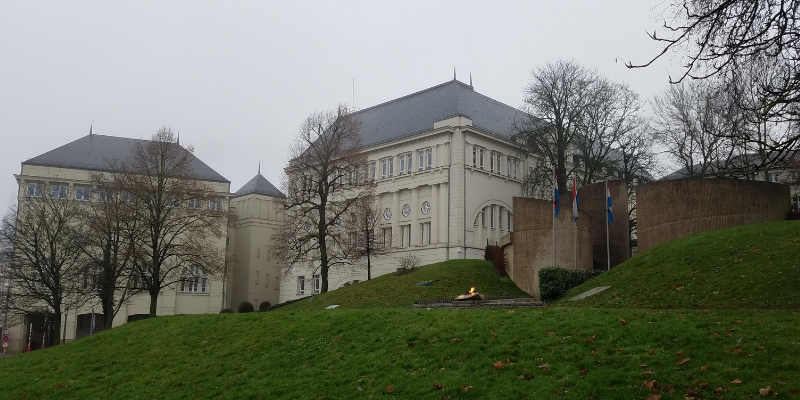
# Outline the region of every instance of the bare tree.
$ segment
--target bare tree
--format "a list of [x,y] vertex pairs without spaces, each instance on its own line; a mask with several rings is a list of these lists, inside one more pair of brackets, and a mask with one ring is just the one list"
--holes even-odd
[[[66,186],[55,185],[51,187],[41,185],[31,189],[30,196],[20,200],[16,209],[4,217],[0,231],[0,240],[4,249],[11,249],[8,273],[10,284],[9,308],[15,311],[46,313],[52,320],[53,326],[61,326],[62,313],[69,309],[76,309],[86,302],[87,295],[82,289],[82,280],[85,270],[81,240],[84,233],[80,231],[80,204],[69,198]],[[59,344],[59,336],[52,337],[55,344]]]
[[[111,328],[115,317],[123,305],[132,297],[140,292],[135,284],[137,275],[134,265],[136,235],[142,232],[138,228],[133,207],[122,201],[125,190],[125,176],[118,172],[94,173],[91,178],[94,185],[98,190],[97,201],[86,205],[81,216],[81,223],[85,229],[81,246],[89,262],[89,268],[84,279],[84,289],[93,292],[100,302],[103,312],[104,324],[105,328]],[[116,165],[111,165],[110,171],[120,171]]]
[[335,110],[316,113],[309,116],[301,126],[300,131],[290,149],[290,157],[282,184],[287,197],[283,202],[285,217],[273,244],[273,251],[281,261],[281,267],[286,277],[298,269],[310,270],[314,274],[319,273],[321,280],[321,292],[328,292],[328,274],[331,269],[352,264],[354,258],[348,252],[348,231],[343,221],[361,198],[371,195],[373,186],[366,176],[360,176],[367,158],[361,151],[360,120],[350,114],[343,104]]
[[[736,81],[744,76],[755,77],[748,84],[757,100],[744,107],[756,113],[759,119],[772,122],[800,121],[800,109],[797,105],[800,97],[800,23],[798,17],[800,0],[767,0],[763,1],[741,0],[675,0],[667,10],[663,28],[667,32],[660,36],[656,30],[648,36],[663,45],[662,51],[647,63],[640,65],[626,63],[629,68],[647,67],[665,54],[682,53],[683,61],[683,73],[675,79],[669,78],[672,83],[683,82],[686,78],[701,79],[713,77],[722,82]],[[770,143],[772,153],[780,154],[796,148],[797,133],[783,140]]]
[[175,134],[167,127],[159,130],[150,140],[136,145],[123,167],[123,189],[119,193],[121,202],[128,206],[137,225],[133,237],[134,267],[140,287],[150,295],[150,316],[156,316],[158,296],[162,289],[182,280],[206,282],[207,277],[216,276],[225,269],[224,248],[217,242],[223,237],[228,221],[228,213],[215,205],[221,201],[215,191],[207,184],[197,179],[192,169],[193,149],[183,147],[177,143]]
[[625,85],[611,82],[594,70],[588,69],[572,61],[549,63],[533,71],[532,79],[525,91],[525,119],[517,122],[515,128],[517,141],[522,147],[521,152],[542,155],[543,162],[535,163],[523,184],[523,193],[537,197],[550,191],[539,193],[543,187],[550,187],[554,167],[556,172],[559,188],[565,189],[571,175],[578,171],[580,183],[586,184],[607,176],[614,163],[610,155],[618,138],[636,128],[640,123],[639,113],[641,105],[638,95]]
[[375,258],[385,255],[388,249],[385,244],[382,235],[378,230],[378,222],[381,215],[376,196],[364,196],[356,201],[350,211],[347,220],[347,229],[350,236],[348,253],[353,255],[354,258],[366,261],[367,280],[371,280],[371,261]]
[[711,175],[717,171],[717,166],[730,159],[735,147],[726,141],[725,137],[741,128],[742,119],[740,110],[736,108],[728,93],[705,81],[695,81],[671,86],[654,99],[654,136],[656,141],[662,145],[672,160],[681,166],[686,177]]

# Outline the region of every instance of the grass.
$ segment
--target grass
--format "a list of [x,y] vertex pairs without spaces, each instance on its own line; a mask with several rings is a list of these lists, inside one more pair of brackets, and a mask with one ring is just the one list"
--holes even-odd
[[[264,313],[167,316],[130,323],[66,345],[0,359],[0,397],[7,399],[272,399],[427,398],[462,399],[655,398],[760,398],[762,393],[800,400],[800,313],[791,311],[799,307],[800,222],[784,222],[748,226],[691,236],[649,250],[567,294],[571,296],[595,286],[612,285],[612,289],[578,303],[557,302],[548,309],[515,309],[433,310],[404,308],[420,298],[453,297],[473,286],[486,295],[524,295],[510,280],[497,278],[488,262],[475,260],[457,260],[421,268],[416,273],[400,276],[388,275]],[[434,286],[420,287],[414,284],[433,278]],[[337,309],[323,310],[329,304],[341,304]]]
[[[336,303],[342,308],[381,308],[404,307],[411,305],[418,299],[443,298],[453,298],[475,286],[478,291],[488,296],[529,296],[508,278],[497,277],[491,264],[487,261],[470,259],[472,260],[454,260],[423,266],[414,272],[399,276],[388,274],[360,283],[316,296],[315,301],[304,300],[279,308],[280,311],[314,308],[319,309]],[[416,283],[433,279],[433,286],[416,286]]]
[[597,286],[611,286],[611,289],[583,300],[574,302],[558,301],[551,305],[565,307],[638,308],[655,309],[747,309],[800,310],[800,221],[784,221],[749,225],[698,234],[665,243],[636,256],[608,272],[568,292],[562,299],[567,299]]
[[641,383],[656,380],[663,399],[675,399],[699,393],[716,398],[715,387],[723,391],[724,398],[746,398],[769,386],[782,395],[800,387],[800,359],[787,356],[800,354],[800,316],[790,312],[725,311],[687,312],[582,309],[536,310],[317,309],[304,311],[163,317],[135,322],[66,345],[0,360],[0,391],[5,399],[57,398],[62,399],[194,399],[198,398],[241,399],[451,398],[456,399],[643,398],[653,393]]

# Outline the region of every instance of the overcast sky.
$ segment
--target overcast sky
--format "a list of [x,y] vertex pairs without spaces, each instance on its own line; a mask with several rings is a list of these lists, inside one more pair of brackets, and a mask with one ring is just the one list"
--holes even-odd
[[661,49],[645,35],[661,26],[664,0],[542,1],[248,1],[0,1],[0,204],[4,207],[15,203],[16,183],[13,175],[20,172],[20,162],[87,135],[92,122],[96,134],[146,139],[164,125],[180,131],[182,144],[192,144],[198,157],[231,181],[234,192],[255,175],[260,161],[262,174],[277,186],[287,155],[287,148],[304,118],[314,111],[334,108],[341,102],[364,108],[452,80],[454,66],[460,81],[469,82],[470,72],[477,92],[518,108],[533,67],[560,59],[570,59],[599,70],[613,80],[626,82],[646,100],[667,87],[669,74],[679,71],[667,58],[646,69],[628,70],[623,61],[646,62]]

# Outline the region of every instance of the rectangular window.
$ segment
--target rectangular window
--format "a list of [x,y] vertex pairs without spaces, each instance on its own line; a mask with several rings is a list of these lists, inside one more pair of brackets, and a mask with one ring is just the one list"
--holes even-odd
[[370,171],[369,176],[371,180],[375,180],[376,176],[376,162],[371,162],[370,165]]
[[126,204],[133,204],[135,198],[133,194],[129,192],[122,192],[122,202]]
[[500,230],[503,230],[503,207],[499,207],[498,210],[498,222],[499,226],[498,226]]
[[321,280],[320,275],[313,275],[313,293],[311,294],[319,294],[321,290]]
[[425,150],[427,159],[426,168],[427,169],[431,169],[432,167],[432,150],[429,148]]
[[75,190],[75,199],[81,201],[89,201],[91,198],[91,189],[87,187],[76,187]]
[[402,226],[401,227],[401,248],[405,248],[410,246],[411,226],[412,225],[404,225]]
[[388,175],[388,170],[387,159],[382,159],[381,162],[381,169],[382,173],[381,174],[381,178],[386,178]]
[[484,150],[483,148],[479,148],[478,151],[478,161],[479,167],[480,169],[484,169]]
[[490,171],[493,172],[498,172],[500,171],[499,164],[499,157],[498,153],[490,152]]
[[475,146],[473,146],[472,159],[472,163],[473,167],[477,167],[477,154],[478,148]]
[[486,207],[484,207],[481,213],[481,225],[482,227],[486,227]]
[[424,149],[418,150],[418,168],[420,171],[432,168],[432,153],[431,148]]
[[389,228],[383,228],[383,244],[384,248],[389,249],[392,247],[392,228],[388,227]]
[[400,157],[399,155],[399,175],[404,175],[406,172],[406,159],[405,155],[401,155]]
[[40,183],[28,183],[27,186],[27,191],[26,193],[28,197],[42,197],[43,191],[43,185]]
[[190,293],[208,293],[208,279],[204,276],[202,269],[198,266],[191,266],[184,270],[180,283],[180,291]]
[[66,199],[67,197],[67,186],[65,185],[57,185],[57,184],[51,186],[51,196],[52,198],[61,199]]
[[280,284],[280,277],[275,277],[275,281],[274,290],[279,290]]
[[200,207],[200,199],[195,198],[191,198],[187,200],[187,207],[191,209],[199,209]]
[[429,245],[430,243],[431,225],[430,221],[425,223],[421,223],[420,226],[420,245]]
[[387,163],[388,161],[389,169],[389,177],[392,177],[394,173],[394,170],[393,157],[389,157]]
[[411,153],[407,153],[406,156],[406,164],[407,172],[410,173],[414,170],[412,168],[413,162],[412,163],[413,158],[413,154]]
[[264,287],[267,288],[269,287],[269,274],[264,274],[264,280],[265,284]]
[[768,177],[770,182],[777,182],[779,181],[780,173],[770,173]]
[[303,295],[306,293],[305,280],[305,276],[298,276],[297,279],[297,294],[299,295]]
[[494,220],[494,206],[489,206],[489,210],[490,214],[489,213],[490,219],[490,228],[494,228],[495,227]]

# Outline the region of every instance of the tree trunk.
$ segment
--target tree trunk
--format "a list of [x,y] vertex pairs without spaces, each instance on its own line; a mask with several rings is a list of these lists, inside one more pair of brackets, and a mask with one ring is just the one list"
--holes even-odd
[[150,308],[149,313],[150,317],[154,317],[156,316],[158,297],[158,291],[154,292],[150,291]]
[[[45,340],[52,339],[53,346],[56,346],[60,344],[60,340],[61,322],[61,314],[59,309],[53,313],[52,318],[52,324],[51,326],[55,329],[49,329],[49,327],[46,327],[47,337]],[[45,347],[50,347],[49,345]]]
[[102,302],[104,329],[108,329],[112,328],[114,316],[114,304],[113,297],[109,298],[108,299],[108,295]]
[[371,280],[371,269],[370,254],[371,253],[367,252],[367,280]]

